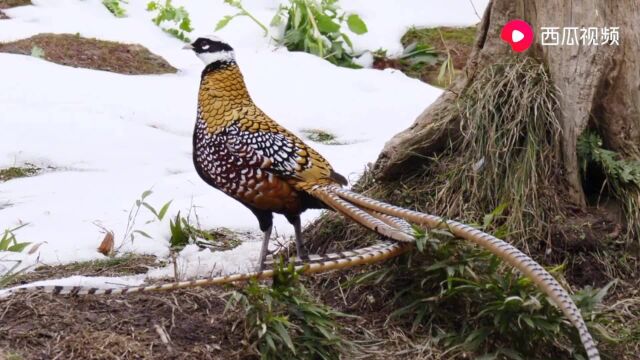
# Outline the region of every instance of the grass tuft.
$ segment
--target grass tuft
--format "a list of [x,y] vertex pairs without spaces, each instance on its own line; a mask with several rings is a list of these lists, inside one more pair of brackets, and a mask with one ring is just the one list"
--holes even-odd
[[[389,315],[386,323],[400,326],[413,334],[430,337],[436,346],[446,348],[449,355],[456,358],[473,354],[472,358],[485,358],[526,359],[531,352],[540,358],[578,358],[576,353],[582,353],[580,341],[575,330],[558,309],[548,301],[545,295],[539,292],[532,281],[514,272],[494,255],[458,240],[450,233],[443,231],[434,231],[421,234],[423,244],[422,251],[413,252],[395,260],[389,265],[353,278],[345,285],[349,288],[371,286],[386,292],[385,308]],[[586,288],[574,294],[574,299],[595,335],[603,342],[615,340],[605,328],[600,326],[604,310],[601,304],[614,282],[600,289]],[[562,276],[562,266],[549,269],[556,277]]]
[[498,63],[483,70],[463,93],[458,103],[463,137],[454,149],[451,157],[441,159],[446,170],[440,173],[435,204],[441,204],[441,213],[460,216],[467,219],[478,219],[493,209],[506,206],[502,231],[498,236],[514,236],[519,239],[531,238],[544,239],[549,235],[549,222],[556,221],[561,212],[555,189],[560,189],[560,125],[556,114],[558,107],[556,92],[544,67],[529,58],[514,62]]
[[331,133],[321,129],[304,129],[300,131],[310,140],[317,142],[328,145],[342,145],[345,143],[336,140],[337,136]]
[[341,330],[336,319],[345,315],[315,301],[310,294],[299,281],[299,273],[294,270],[293,264],[286,266],[281,259],[271,286],[264,285],[254,280],[241,290],[232,292],[229,296],[225,311],[232,309],[244,313],[244,327],[245,337],[254,353],[265,359],[337,359],[347,354],[353,345],[341,335]]
[[0,182],[7,181],[18,178],[34,176],[42,169],[32,164],[25,164],[24,166],[18,167],[12,167],[0,169]]

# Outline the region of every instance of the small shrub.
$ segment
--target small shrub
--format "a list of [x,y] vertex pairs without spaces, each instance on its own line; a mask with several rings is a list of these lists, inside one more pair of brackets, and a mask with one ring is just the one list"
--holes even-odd
[[[418,253],[409,254],[397,260],[395,264],[361,276],[350,282],[350,286],[366,284],[389,289],[392,295],[386,304],[392,309],[388,321],[409,326],[412,332],[427,331],[437,344],[446,347],[453,357],[470,351],[484,359],[504,358],[511,359],[526,359],[531,352],[542,358],[558,358],[559,352],[581,359],[575,348],[580,349],[578,335],[572,326],[531,280],[509,270],[499,258],[485,251],[458,241],[447,231],[419,232]],[[596,291],[589,288],[577,293],[574,298],[586,321],[591,325],[600,317],[599,305],[608,290],[608,286]],[[548,270],[556,276],[560,276],[561,266]],[[569,346],[571,342],[576,343],[576,348]],[[602,335],[595,330],[595,335]]]
[[345,23],[353,33],[360,35],[368,31],[366,24],[357,14],[346,14],[340,10],[336,0],[290,0],[289,5],[281,5],[271,23],[274,27],[285,22],[284,36],[278,41],[292,51],[304,51],[321,57],[336,65],[354,68],[360,67],[353,62],[354,57],[352,41],[341,29]]
[[121,18],[126,16],[126,11],[122,8],[121,3],[126,3],[126,1],[122,0],[102,0],[102,4],[116,17]]
[[234,309],[244,314],[244,327],[245,335],[254,351],[263,359],[339,359],[340,355],[348,352],[352,344],[341,336],[339,327],[335,319],[345,315],[314,301],[311,296],[298,280],[299,274],[294,269],[293,264],[286,266],[281,259],[271,286],[264,285],[254,280],[242,289],[229,294],[225,312]]
[[640,161],[633,159],[625,159],[621,154],[604,148],[602,139],[595,131],[587,130],[579,137],[577,145],[577,151],[583,176],[588,177],[588,168],[592,167],[599,170],[604,176],[604,182],[600,187],[600,191],[606,190],[621,203],[627,219],[627,233],[629,240],[640,234]]
[[170,241],[170,247],[174,250],[179,250],[190,244],[195,244],[203,248],[208,248],[215,251],[224,250],[228,250],[237,246],[242,242],[240,240],[221,231],[207,231],[202,229],[198,226],[192,224],[190,220],[190,215],[186,218],[181,216],[179,211],[175,218],[170,221],[170,230],[171,234]]
[[[191,42],[187,34],[193,31],[189,14],[183,6],[178,7],[174,7],[171,0],[165,0],[163,3],[159,0],[157,1],[150,1],[147,5],[147,11],[153,11],[157,12],[156,16],[151,20],[158,26],[161,27],[164,31],[185,42]],[[173,27],[163,27],[162,24],[166,22],[173,23]]]
[[[336,0],[290,0],[288,5],[280,5],[270,24],[272,26],[285,25],[283,37],[275,40],[285,46],[291,51],[302,51],[316,55],[325,59],[336,65],[354,68],[360,68],[353,61],[354,56],[352,43],[348,35],[341,31],[344,24],[354,33],[360,35],[368,31],[366,24],[357,14],[347,14],[340,10]],[[267,27],[257,19],[242,6],[241,0],[225,0],[225,3],[236,8],[240,11],[233,15],[223,17],[216,25],[216,32],[228,25],[230,21],[239,16],[246,16],[252,19],[264,32],[266,37],[269,33]]]

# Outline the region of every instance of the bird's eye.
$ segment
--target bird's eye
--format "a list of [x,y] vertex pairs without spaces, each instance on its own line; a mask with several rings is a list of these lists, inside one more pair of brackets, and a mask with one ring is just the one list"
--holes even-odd
[[203,45],[202,46],[201,48],[204,50],[207,50],[210,46],[207,44]]

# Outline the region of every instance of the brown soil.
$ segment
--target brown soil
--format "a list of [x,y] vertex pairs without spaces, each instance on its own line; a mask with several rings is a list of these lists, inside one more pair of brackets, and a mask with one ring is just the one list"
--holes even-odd
[[63,65],[92,69],[101,70],[130,75],[174,73],[178,71],[162,58],[140,45],[119,43],[115,42],[84,38],[78,35],[64,34],[39,34],[30,38],[6,43],[0,43],[0,52],[29,55],[36,46],[44,51],[43,59]]
[[[232,310],[223,316],[225,302],[221,297],[225,290],[218,288],[192,289],[169,292],[116,296],[90,296],[86,297],[54,296],[40,293],[18,294],[7,299],[0,300],[0,358],[35,359],[194,359],[247,358],[239,355],[251,353],[240,344],[243,337],[242,330],[231,330],[238,317]],[[25,283],[43,279],[58,278],[79,274],[91,276],[112,276],[143,273],[153,266],[158,266],[154,256],[131,256],[52,267],[44,266],[31,273],[19,276],[13,283]]]
[[0,20],[6,19],[10,19],[9,18],[5,13],[0,10]]
[[145,256],[132,255],[102,260],[91,261],[58,266],[42,266],[37,268],[33,271],[22,275],[10,282],[9,286],[13,285],[30,283],[36,281],[48,279],[68,277],[76,275],[93,276],[118,276],[140,274],[146,273],[150,269],[159,266],[155,257],[147,255]]
[[32,5],[31,0],[0,0],[0,9],[5,9],[19,6]]
[[[111,296],[56,296],[34,293],[22,293],[0,301],[0,359],[193,359],[259,359],[243,337],[242,314],[233,309],[224,310],[226,305],[223,296],[233,285],[226,288],[216,287],[165,292]],[[361,292],[342,292],[335,287],[342,276],[338,273],[302,279],[314,294],[321,294],[321,300],[343,312],[358,316],[339,318],[347,337],[360,343],[357,359],[415,359],[426,353],[437,354],[440,349],[422,346],[420,340],[416,344],[410,343],[417,338],[405,335],[399,327],[385,325],[387,314],[382,308],[383,301],[371,301],[372,297],[363,297]],[[119,263],[104,261],[43,268],[19,279],[18,283],[29,282],[45,278],[57,278],[81,273],[85,275],[119,275],[142,272],[154,262],[153,257],[131,257]],[[363,268],[355,272],[367,271]]]
[[13,354],[25,359],[228,359],[243,358],[242,330],[232,330],[234,318],[233,314],[223,315],[225,303],[220,297],[223,291],[218,289],[207,289],[184,290],[163,294],[144,294],[114,297],[55,297],[44,294],[22,294],[0,302],[0,349],[4,349],[6,355]]

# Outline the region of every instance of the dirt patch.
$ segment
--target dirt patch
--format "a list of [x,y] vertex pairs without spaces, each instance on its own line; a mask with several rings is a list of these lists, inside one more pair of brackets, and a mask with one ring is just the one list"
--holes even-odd
[[0,10],[0,20],[9,19],[9,18],[5,13]]
[[187,290],[163,294],[145,294],[115,297],[54,297],[44,294],[22,294],[0,303],[3,315],[0,327],[0,348],[28,359],[76,358],[81,359],[203,359],[240,358],[239,353],[243,351],[241,330],[232,331],[234,318],[228,314],[223,316],[225,302],[220,297],[223,292],[220,288]]
[[0,0],[0,9],[5,9],[20,6],[32,5],[31,1],[29,0]]
[[177,69],[170,65],[167,61],[140,45],[122,43],[85,38],[78,35],[64,34],[38,34],[31,38],[0,44],[0,52],[28,55],[34,55],[58,64],[76,67],[100,70],[132,75],[177,73]]
[[77,275],[92,276],[117,276],[141,274],[148,272],[149,269],[160,266],[157,262],[156,257],[148,255],[126,255],[124,256],[111,258],[103,260],[98,260],[82,262],[59,266],[42,266],[32,271],[19,276],[7,285],[10,286],[24,284],[46,279],[61,278]]

